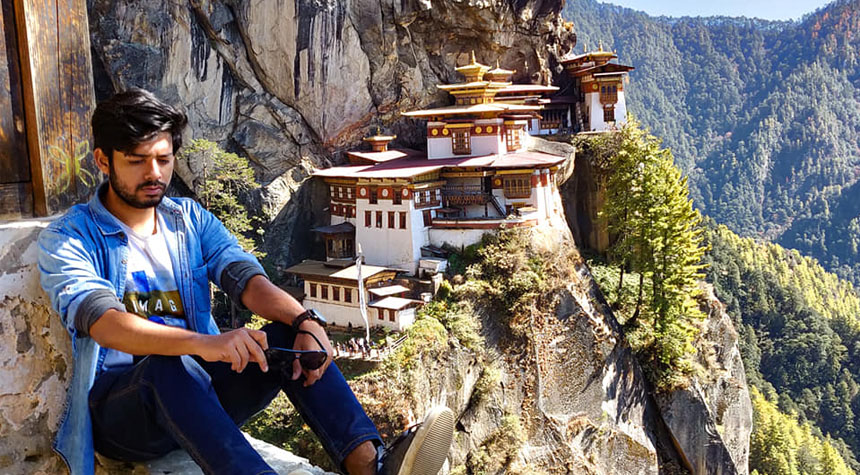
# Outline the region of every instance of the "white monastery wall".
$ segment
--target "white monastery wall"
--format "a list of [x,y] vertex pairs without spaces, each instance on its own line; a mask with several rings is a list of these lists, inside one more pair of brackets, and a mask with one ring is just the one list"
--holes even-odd
[[[397,268],[413,273],[417,267],[417,257],[414,250],[413,221],[410,217],[412,206],[410,202],[395,205],[391,200],[379,199],[377,204],[369,204],[369,200],[357,199],[356,204],[356,242],[361,245],[367,264]],[[407,229],[400,229],[400,212],[407,212]],[[371,227],[365,226],[365,210],[371,211]],[[382,212],[382,227],[377,227],[376,212]],[[389,223],[389,212],[394,212],[394,218],[393,229]]]
[[589,122],[591,131],[600,131],[607,130],[607,125],[603,119],[603,107],[599,99],[599,93],[586,93],[586,97],[585,101],[589,110]]
[[[313,309],[321,313],[329,323],[339,326],[347,326],[351,323],[353,327],[364,327],[365,323],[361,316],[357,303],[353,306],[352,304],[346,304],[343,302],[335,302],[325,301],[315,298],[305,297],[303,304],[306,309]],[[369,320],[373,319],[369,315]],[[373,325],[371,320],[371,326]]]
[[625,96],[623,91],[618,91],[617,93],[618,101],[615,107],[615,114],[616,126],[620,128],[627,123],[627,112]]
[[468,156],[479,156],[493,154],[505,153],[506,151],[504,142],[501,136],[497,135],[488,135],[484,136],[471,136],[471,154]]
[[395,321],[391,322],[389,318],[389,310],[369,307],[368,312],[369,323],[371,327],[382,327],[391,329],[400,332],[405,330],[411,326],[415,320],[415,308],[408,308],[395,312]]
[[446,137],[443,137],[438,138],[428,137],[427,142],[427,153],[428,159],[449,158],[454,156],[453,151],[453,144],[450,135]]
[[442,247],[446,243],[457,248],[464,247],[479,242],[484,234],[493,231],[485,229],[431,229],[429,230],[430,242],[431,245]]

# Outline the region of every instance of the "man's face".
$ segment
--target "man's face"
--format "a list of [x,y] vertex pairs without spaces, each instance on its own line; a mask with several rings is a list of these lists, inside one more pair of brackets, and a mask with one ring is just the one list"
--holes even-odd
[[154,138],[138,145],[126,153],[114,151],[108,170],[110,186],[116,195],[129,205],[135,208],[143,209],[157,206],[163,198],[172,176],[175,159],[173,152],[172,138],[169,132],[161,132]]

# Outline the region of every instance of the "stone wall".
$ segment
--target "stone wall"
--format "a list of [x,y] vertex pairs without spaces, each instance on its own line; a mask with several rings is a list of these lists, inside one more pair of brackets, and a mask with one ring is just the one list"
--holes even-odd
[[26,220],[0,224],[0,441],[0,473],[62,473],[63,462],[51,450],[52,437],[61,417],[66,388],[71,377],[72,363],[70,339],[60,320],[51,309],[48,298],[39,285],[37,264],[37,234],[48,224],[48,220]]

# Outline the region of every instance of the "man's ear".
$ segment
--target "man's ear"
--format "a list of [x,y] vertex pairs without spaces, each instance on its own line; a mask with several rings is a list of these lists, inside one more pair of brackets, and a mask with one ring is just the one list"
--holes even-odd
[[109,171],[110,167],[108,158],[101,148],[95,148],[94,151],[94,158],[97,166],[102,173],[109,176]]

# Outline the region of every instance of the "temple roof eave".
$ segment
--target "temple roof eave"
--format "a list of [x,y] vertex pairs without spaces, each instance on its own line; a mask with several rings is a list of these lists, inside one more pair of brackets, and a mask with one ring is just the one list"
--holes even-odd
[[538,105],[532,106],[528,105],[499,103],[493,103],[491,104],[479,104],[472,106],[452,106],[430,109],[402,112],[402,115],[409,117],[430,117],[444,115],[458,115],[487,113],[498,113],[500,114],[511,111],[538,111],[542,107]]

